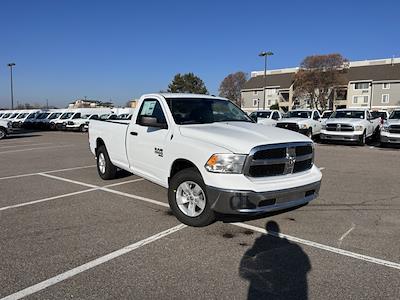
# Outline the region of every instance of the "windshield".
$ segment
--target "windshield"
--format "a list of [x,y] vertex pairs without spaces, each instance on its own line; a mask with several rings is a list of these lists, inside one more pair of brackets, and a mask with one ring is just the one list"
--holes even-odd
[[49,118],[50,120],[58,118],[61,114],[62,113],[53,113],[49,116],[48,120]]
[[51,113],[40,113],[42,114],[38,115],[37,119],[44,119]]
[[311,116],[311,111],[291,111],[287,114],[287,118],[310,118]]
[[323,113],[321,117],[322,118],[328,118],[334,113],[332,112],[323,112]]
[[396,110],[398,111],[393,111],[390,116],[389,119],[400,119],[400,110]]
[[5,113],[7,114],[4,114],[2,118],[7,118],[12,114],[9,113]]
[[168,98],[167,101],[175,122],[177,125],[194,124],[202,124],[218,122],[238,121],[247,122],[254,122],[242,110],[232,103],[230,101],[218,99],[196,98]]
[[82,114],[81,119],[88,119],[90,116],[90,114],[85,114],[87,115],[83,115]]
[[63,119],[68,119],[75,113],[72,112],[68,112],[70,113],[65,113],[59,118],[62,119],[65,120]]
[[331,118],[353,118],[364,119],[364,116],[365,112],[363,111],[353,111],[347,110],[345,111],[336,111],[336,112],[332,114]]
[[26,117],[28,114],[29,113],[23,113],[19,115],[18,115],[17,119],[21,119]]
[[265,118],[269,118],[272,112],[253,112],[250,116],[250,117]]
[[14,118],[20,113],[15,113],[11,115],[10,118]]
[[375,118],[379,118],[379,117],[384,120],[386,120],[387,116],[386,112],[372,111],[374,112],[371,112],[372,117],[375,119]]

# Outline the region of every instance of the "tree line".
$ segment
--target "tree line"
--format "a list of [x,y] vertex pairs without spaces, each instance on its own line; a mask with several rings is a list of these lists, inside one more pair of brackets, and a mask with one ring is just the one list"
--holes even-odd
[[[324,55],[314,55],[305,57],[300,64],[299,70],[295,73],[293,85],[294,97],[296,100],[303,99],[309,100],[309,104],[311,108],[320,108],[324,110],[328,108],[328,104],[332,107],[335,94],[340,87],[347,84],[345,78],[345,74],[348,69],[348,60],[344,58],[341,54],[335,53]],[[172,81],[168,86],[168,92],[175,93],[186,93],[209,94],[204,82],[201,78],[192,73],[182,74],[178,73],[174,77]],[[225,77],[220,84],[219,89],[219,96],[227,98],[231,100],[240,106],[241,104],[241,91],[248,78],[246,72],[238,71]]]

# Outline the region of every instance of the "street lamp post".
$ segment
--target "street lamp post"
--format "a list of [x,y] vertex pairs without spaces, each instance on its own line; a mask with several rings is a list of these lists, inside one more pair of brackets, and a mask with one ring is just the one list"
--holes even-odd
[[264,51],[259,54],[260,57],[264,57],[264,79],[263,100],[263,108],[265,111],[266,97],[267,79],[266,75],[267,65],[267,58],[268,56],[272,56],[274,54],[270,51]]
[[6,66],[10,67],[10,77],[11,93],[11,108],[13,111],[14,107],[14,101],[13,97],[14,99],[13,86],[13,68],[15,65],[15,63],[10,63]]

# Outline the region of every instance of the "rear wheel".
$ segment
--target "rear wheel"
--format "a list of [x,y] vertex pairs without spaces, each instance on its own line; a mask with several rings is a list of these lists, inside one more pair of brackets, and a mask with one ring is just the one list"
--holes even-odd
[[117,169],[112,163],[110,159],[106,149],[104,145],[103,145],[98,148],[97,153],[97,168],[99,176],[104,180],[108,180],[113,179],[116,177]]
[[82,132],[86,131],[84,127],[84,124],[82,124],[81,126],[80,124],[79,131]]
[[312,129],[310,128],[307,130],[307,134],[306,132],[307,138],[308,136],[311,140],[313,136]]
[[201,227],[206,226],[214,222],[216,218],[214,211],[210,207],[211,205],[206,193],[206,187],[200,174],[195,168],[190,168],[180,171],[171,178],[168,193],[168,198],[170,207],[177,219],[183,223],[190,226]]

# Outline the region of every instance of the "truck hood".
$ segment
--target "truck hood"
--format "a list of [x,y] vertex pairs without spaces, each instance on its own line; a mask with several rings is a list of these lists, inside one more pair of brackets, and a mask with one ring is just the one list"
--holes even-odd
[[333,119],[328,119],[326,122],[326,124],[334,124],[338,123],[343,124],[356,124],[361,123],[365,120],[364,119],[354,118],[331,118]]
[[284,119],[281,120],[277,122],[279,123],[290,123],[299,124],[306,123],[311,119],[307,118],[288,118]]
[[301,134],[291,131],[261,124],[246,122],[218,122],[218,123],[195,125],[181,125],[179,129],[182,136],[202,141],[203,142],[213,144],[217,146],[222,147],[234,153],[248,154],[253,147],[261,145],[294,142],[312,142],[307,137]]
[[388,125],[400,125],[400,119],[388,119],[385,123]]
[[272,126],[270,125],[274,126],[277,122],[277,121],[272,119],[266,118],[258,118],[257,123],[260,124],[268,125]]

